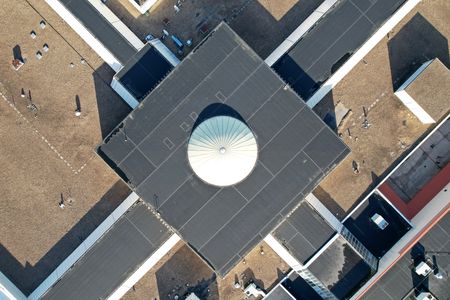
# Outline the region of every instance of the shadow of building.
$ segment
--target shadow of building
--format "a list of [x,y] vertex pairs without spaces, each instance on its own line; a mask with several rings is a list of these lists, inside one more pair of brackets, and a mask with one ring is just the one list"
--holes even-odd
[[450,63],[448,43],[447,39],[425,18],[420,13],[416,13],[400,30],[388,43],[388,50],[390,65],[393,88],[394,91],[398,89],[403,82],[425,62],[435,58],[439,58],[443,64],[450,68]]

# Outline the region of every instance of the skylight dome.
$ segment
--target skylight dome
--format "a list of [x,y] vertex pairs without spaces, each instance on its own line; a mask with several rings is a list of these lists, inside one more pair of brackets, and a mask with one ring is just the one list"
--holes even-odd
[[207,183],[218,186],[227,186],[235,184],[246,178],[252,171],[256,163],[258,150],[256,140],[251,130],[241,121],[235,118],[227,116],[217,116],[204,121],[195,128],[190,138],[188,146],[188,157],[190,165],[197,176]]

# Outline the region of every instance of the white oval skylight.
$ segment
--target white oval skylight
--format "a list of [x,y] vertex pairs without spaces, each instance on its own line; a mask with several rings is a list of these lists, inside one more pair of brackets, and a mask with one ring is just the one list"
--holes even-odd
[[217,116],[206,120],[197,126],[194,130],[190,138],[188,146],[188,160],[194,172],[204,181],[210,184],[218,186],[227,186],[235,184],[246,178],[252,171],[255,165],[257,158],[257,145],[255,137],[249,128],[241,121],[235,118],[227,116]]

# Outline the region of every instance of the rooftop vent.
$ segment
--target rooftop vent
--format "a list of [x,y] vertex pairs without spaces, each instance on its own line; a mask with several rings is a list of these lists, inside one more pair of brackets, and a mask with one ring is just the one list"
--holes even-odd
[[431,268],[426,262],[422,261],[415,267],[415,272],[419,275],[423,276],[427,276],[432,270]]
[[382,216],[377,213],[375,213],[371,218],[372,221],[382,230],[384,230],[389,224]]

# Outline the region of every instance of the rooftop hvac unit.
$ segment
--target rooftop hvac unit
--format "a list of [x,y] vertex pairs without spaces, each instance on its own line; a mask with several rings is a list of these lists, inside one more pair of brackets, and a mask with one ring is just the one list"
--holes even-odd
[[419,275],[423,276],[427,276],[432,270],[430,266],[425,262],[421,261],[415,268],[415,272]]
[[185,299],[188,300],[200,300],[200,298],[194,293],[189,294]]
[[438,299],[431,294],[432,293],[426,292],[422,292],[415,298],[418,300],[436,300]]
[[255,297],[261,296],[264,297],[266,296],[266,293],[261,290],[255,283],[251,283],[245,288],[244,292],[247,296],[251,296],[251,295]]
[[371,220],[382,230],[384,230],[389,224],[382,216],[376,213],[371,217]]

